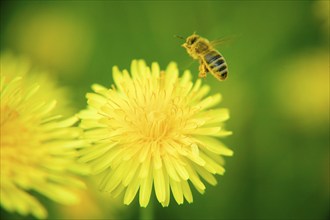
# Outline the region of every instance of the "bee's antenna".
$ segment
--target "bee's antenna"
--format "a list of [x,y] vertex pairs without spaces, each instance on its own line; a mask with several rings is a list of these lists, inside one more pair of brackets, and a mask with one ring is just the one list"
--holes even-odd
[[181,36],[178,35],[174,35],[174,37],[176,37],[180,39],[183,39],[184,41],[185,38]]

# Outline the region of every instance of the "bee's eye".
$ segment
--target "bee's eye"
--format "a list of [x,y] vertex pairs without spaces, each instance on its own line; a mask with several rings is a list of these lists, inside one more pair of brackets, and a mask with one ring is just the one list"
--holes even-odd
[[195,37],[191,39],[189,43],[192,44],[194,44],[196,42],[197,38]]

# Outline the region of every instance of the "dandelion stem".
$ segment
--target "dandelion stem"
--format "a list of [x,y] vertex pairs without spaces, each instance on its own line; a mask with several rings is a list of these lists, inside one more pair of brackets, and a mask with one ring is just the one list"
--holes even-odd
[[140,208],[140,214],[139,212],[140,218],[138,219],[143,220],[153,220],[154,218],[154,207],[153,202],[151,197],[149,204],[146,208]]

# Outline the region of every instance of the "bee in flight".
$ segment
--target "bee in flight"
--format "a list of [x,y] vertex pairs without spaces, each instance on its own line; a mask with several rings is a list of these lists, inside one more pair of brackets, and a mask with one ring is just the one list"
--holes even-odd
[[[217,50],[213,48],[212,44],[205,38],[203,38],[198,35],[194,33],[190,36],[186,38],[186,42],[182,46],[186,49],[188,54],[194,59],[199,60],[200,65],[199,68],[199,78],[205,78],[207,73],[210,72],[214,77],[220,81],[224,81],[227,77],[228,71],[226,62],[224,58]],[[178,36],[179,38],[183,38]]]

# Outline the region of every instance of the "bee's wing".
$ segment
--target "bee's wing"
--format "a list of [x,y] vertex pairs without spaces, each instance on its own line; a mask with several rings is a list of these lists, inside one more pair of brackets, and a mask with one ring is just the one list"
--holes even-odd
[[236,37],[232,36],[228,37],[225,37],[214,40],[209,43],[213,46],[214,46],[222,44],[227,44],[232,42]]

